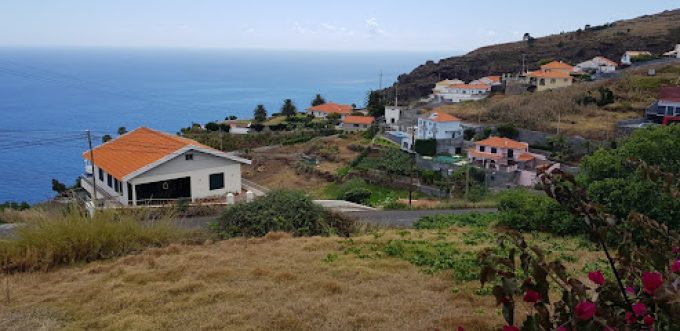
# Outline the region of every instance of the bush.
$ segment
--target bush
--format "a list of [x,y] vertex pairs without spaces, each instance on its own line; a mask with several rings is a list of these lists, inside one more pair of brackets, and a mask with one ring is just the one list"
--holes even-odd
[[190,233],[167,222],[156,221],[142,224],[133,217],[123,215],[108,211],[98,211],[93,219],[89,219],[83,212],[72,209],[60,216],[43,218],[33,220],[25,225],[17,228],[17,238],[0,242],[0,269],[5,272],[17,272],[46,271],[57,266],[117,257],[149,247],[158,247],[189,238]]
[[502,137],[513,139],[516,139],[519,135],[519,131],[511,124],[502,124],[498,126],[497,126],[496,130],[498,134]]
[[420,155],[429,156],[435,156],[437,151],[437,143],[436,139],[420,139],[415,141],[414,149],[416,153]]
[[499,225],[521,231],[537,231],[553,233],[559,235],[574,234],[583,232],[582,222],[563,208],[554,200],[546,196],[531,193],[523,189],[515,189],[504,192],[500,195],[499,206]]
[[372,193],[371,191],[365,188],[356,188],[351,190],[344,193],[343,196],[343,200],[360,204],[368,204]]
[[250,203],[239,204],[227,209],[219,219],[211,224],[211,228],[222,238],[230,238],[240,236],[263,236],[269,232],[276,231],[288,232],[296,236],[330,235],[335,234],[345,236],[349,235],[354,229],[354,222],[336,213],[327,210],[316,204],[307,196],[300,192],[284,191],[274,191]]

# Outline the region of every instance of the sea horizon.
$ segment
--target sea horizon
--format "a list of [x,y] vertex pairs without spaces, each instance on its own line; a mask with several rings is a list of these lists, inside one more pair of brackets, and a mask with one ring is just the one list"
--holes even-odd
[[129,129],[145,126],[172,133],[195,122],[202,124],[232,115],[248,119],[257,104],[264,104],[270,114],[277,112],[283,99],[292,98],[300,111],[308,107],[315,94],[320,93],[329,101],[363,106],[365,95],[371,90],[391,85],[399,74],[405,73],[428,60],[436,61],[457,54],[407,51],[374,51],[272,50],[197,48],[19,47],[0,47],[0,113],[2,117],[0,128],[0,147],[11,162],[0,166],[0,201],[25,201],[33,203],[49,199],[53,194],[50,189],[50,180],[54,178],[70,186],[83,170],[82,152],[88,148],[84,135],[86,129],[93,130],[96,146],[104,134],[115,135],[117,128],[123,126]]

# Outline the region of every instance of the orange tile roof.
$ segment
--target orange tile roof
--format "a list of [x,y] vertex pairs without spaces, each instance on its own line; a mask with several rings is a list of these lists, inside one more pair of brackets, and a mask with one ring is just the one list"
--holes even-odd
[[527,74],[529,77],[546,78],[569,78],[571,77],[569,73],[567,73],[560,71],[542,72],[544,71],[534,71]]
[[489,85],[483,84],[453,84],[449,86],[450,88],[467,89],[474,89],[487,90],[491,88]]
[[374,123],[375,118],[370,116],[347,116],[343,119],[343,123],[352,124],[365,124],[370,125]]
[[452,115],[444,113],[432,113],[426,118],[429,120],[440,123],[445,122],[451,122],[460,121],[462,120]]
[[483,77],[482,79],[486,78],[487,79],[493,82],[499,82],[501,80],[501,76],[485,76],[487,77]]
[[498,137],[491,137],[474,143],[477,145],[489,146],[494,147],[501,148],[524,149],[528,148],[528,144],[526,143],[516,141],[511,139]]
[[596,56],[595,59],[599,59],[606,63],[610,65],[617,66],[619,64],[605,57],[601,56]]
[[[117,179],[121,180],[128,175],[142,168],[162,159],[171,154],[179,150],[188,146],[193,146],[200,148],[212,149],[193,140],[169,134],[143,127],[141,127],[101,145],[93,149],[95,164]],[[90,155],[89,150],[82,154],[85,159],[90,160]]]
[[553,61],[551,62],[541,66],[541,69],[564,69],[573,70],[573,66],[570,65],[566,63],[559,61]]
[[480,152],[475,150],[475,148],[471,148],[469,149],[468,150],[468,154],[474,156],[474,157],[483,158],[489,159],[500,160],[503,156],[499,154],[495,154],[486,152]]
[[331,102],[324,104],[308,108],[307,111],[315,111],[328,113],[347,114],[351,114],[354,108],[350,105],[344,105],[338,104]]
[[522,153],[522,154],[518,156],[518,160],[523,161],[527,161],[531,160],[535,158],[534,156],[528,153]]

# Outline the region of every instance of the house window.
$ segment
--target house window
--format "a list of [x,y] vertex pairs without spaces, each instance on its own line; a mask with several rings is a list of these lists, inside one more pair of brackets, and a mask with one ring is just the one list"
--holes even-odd
[[113,188],[113,178],[111,174],[107,174],[107,185],[112,188]]
[[118,180],[114,178],[114,190],[117,192],[119,192],[119,182]]
[[99,180],[103,182],[104,180],[104,172],[100,167],[98,170],[99,178]]
[[493,147],[491,149],[491,153],[494,154],[498,153],[497,152],[497,148]]
[[353,127],[359,127],[359,125],[357,124],[353,124]]
[[551,79],[550,83],[553,84],[557,83],[556,82],[556,79]]
[[193,160],[194,155],[192,154],[194,153],[189,153],[185,155],[185,160],[187,160],[188,161]]
[[514,150],[510,149],[508,149],[508,158],[514,158]]
[[224,173],[219,173],[215,174],[211,174],[209,177],[209,182],[210,190],[215,190],[222,189],[225,187],[224,178]]
[[480,146],[479,148],[480,152],[485,152],[485,146]]

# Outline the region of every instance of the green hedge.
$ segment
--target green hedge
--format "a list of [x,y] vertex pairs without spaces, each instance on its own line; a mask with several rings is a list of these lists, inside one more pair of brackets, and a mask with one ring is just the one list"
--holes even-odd
[[415,143],[414,148],[415,152],[419,154],[419,155],[428,156],[435,156],[437,151],[437,143],[436,139],[426,139],[422,140],[416,140]]
[[554,200],[544,195],[535,194],[523,189],[514,189],[503,192],[500,196],[499,205],[499,225],[514,229],[521,231],[538,231],[552,233],[560,235],[575,234],[582,233],[586,224],[564,209]]

